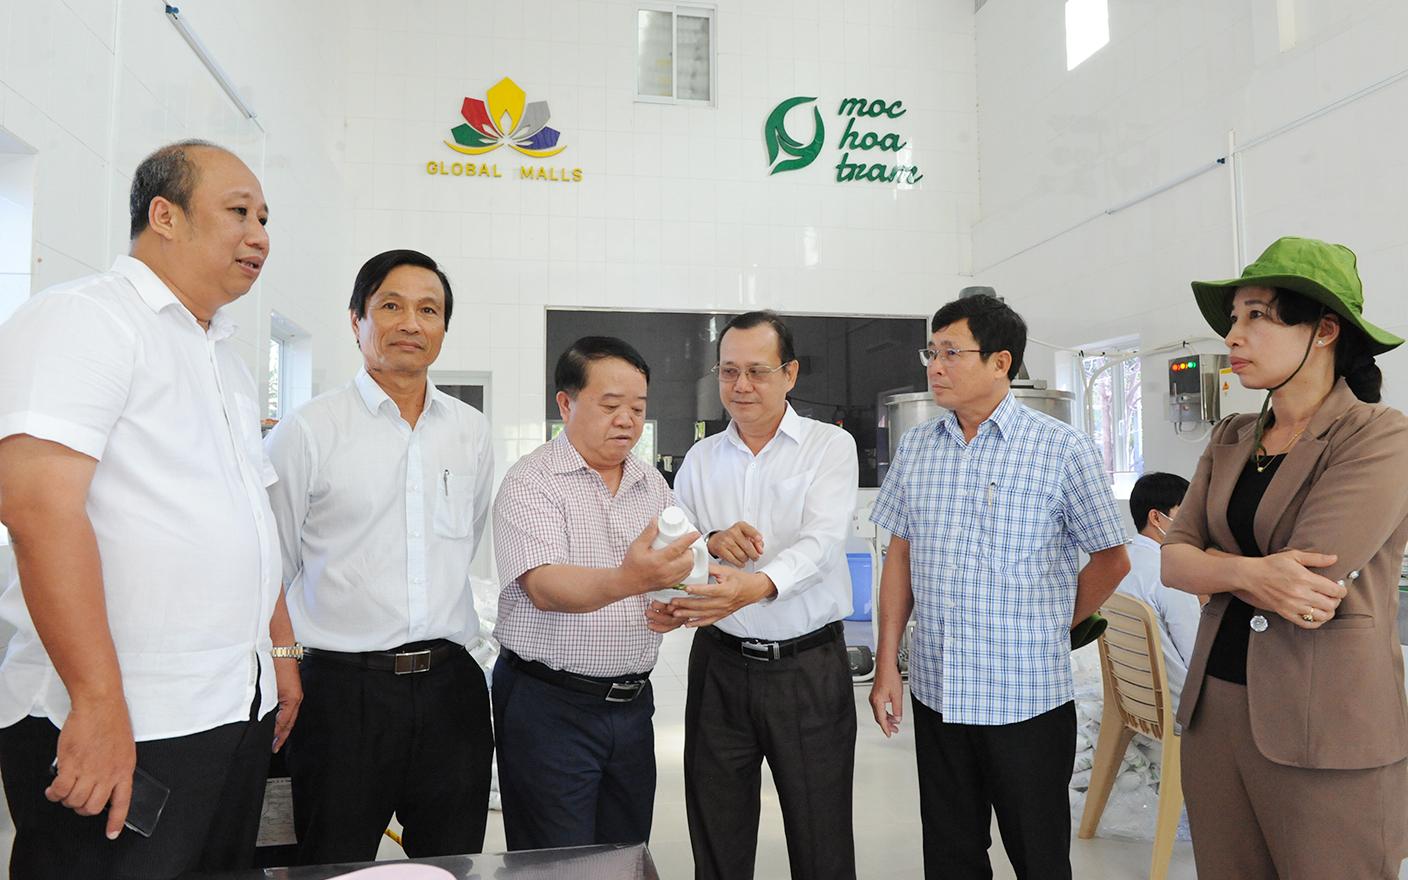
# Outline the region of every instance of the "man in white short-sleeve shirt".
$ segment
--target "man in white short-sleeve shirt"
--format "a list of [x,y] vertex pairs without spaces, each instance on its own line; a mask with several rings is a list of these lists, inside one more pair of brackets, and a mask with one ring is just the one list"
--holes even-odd
[[[163,877],[246,866],[251,862],[275,724],[276,695],[287,699],[277,736],[285,736],[299,700],[296,666],[271,659],[271,629],[280,642],[293,640],[280,592],[280,550],[265,487],[275,479],[260,445],[256,388],[231,339],[235,327],[220,309],[249,291],[268,254],[267,208],[258,179],[236,156],[211,144],[187,141],[159,149],[136,168],[131,192],[132,256],[119,256],[109,272],[50,288],[26,302],[0,330],[0,515],[12,535],[18,576],[0,597],[0,615],[17,629],[0,666],[0,770],[17,833],[11,860],[11,875],[24,878]],[[152,807],[162,787],[170,790],[157,823]],[[156,781],[134,783],[134,766]]]

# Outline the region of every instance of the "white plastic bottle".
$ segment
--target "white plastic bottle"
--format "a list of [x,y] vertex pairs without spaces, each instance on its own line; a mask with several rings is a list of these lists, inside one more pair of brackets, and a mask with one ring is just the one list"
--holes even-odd
[[[668,602],[673,599],[688,598],[688,594],[682,589],[683,585],[708,583],[708,572],[709,556],[706,542],[702,536],[691,545],[693,564],[690,572],[680,586],[655,590],[645,594],[656,601]],[[657,521],[659,532],[651,547],[657,550],[667,546],[695,529],[682,509],[676,506],[669,506],[662,511]]]

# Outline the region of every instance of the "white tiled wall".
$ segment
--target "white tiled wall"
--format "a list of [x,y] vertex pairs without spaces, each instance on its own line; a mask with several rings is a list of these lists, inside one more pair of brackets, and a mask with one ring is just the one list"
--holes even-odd
[[238,341],[256,376],[261,378],[269,310],[275,307],[297,321],[320,312],[318,306],[341,257],[351,224],[344,206],[349,202],[333,138],[341,128],[346,25],[328,4],[289,4],[263,0],[230,4],[201,0],[180,3],[182,13],[260,116],[258,126],[239,114],[163,14],[163,4],[128,0],[0,0],[0,127],[35,150],[32,290],[109,267],[114,256],[127,250],[127,195],[132,171],[143,156],[162,143],[189,137],[210,139],[235,149],[260,176],[272,209],[273,256],[257,288],[232,307],[241,327]]
[[[545,306],[739,310],[758,306],[801,311],[927,314],[956,292],[969,259],[969,230],[976,211],[976,121],[970,0],[858,2],[723,0],[717,4],[717,99],[714,107],[662,106],[633,100],[635,4],[624,0],[397,4],[357,0],[345,9],[350,29],[346,85],[345,157],[354,226],[340,284],[348,285],[359,261],[390,246],[420,247],[445,262],[456,288],[456,310],[440,367],[492,371],[491,410],[504,462],[541,443],[543,399]],[[916,189],[836,183],[822,160],[802,171],[770,177],[761,127],[772,106],[792,95],[816,95],[829,105],[848,95],[900,97],[910,109],[903,126],[926,177]],[[547,100],[566,151],[543,164],[583,168],[580,184],[427,176],[425,162],[460,158],[443,146],[465,96],[476,97],[508,75],[535,100]],[[328,365],[329,372],[354,370],[357,353],[350,346]],[[485,158],[509,174],[519,164],[505,148]],[[826,159],[840,132],[828,131]]]
[[[539,440],[545,306],[694,309],[769,306],[792,310],[925,314],[969,280],[993,284],[1029,317],[1035,338],[1064,346],[1138,333],[1146,346],[1205,334],[1187,295],[1187,279],[1236,271],[1230,174],[1220,168],[1115,214],[1101,212],[1224,154],[1229,129],[1244,142],[1397,72],[1404,63],[1392,40],[1408,26],[1408,6],[1383,0],[1298,5],[1296,46],[1280,52],[1274,3],[1111,0],[1111,44],[1067,74],[1059,4],[936,2],[719,2],[716,107],[637,104],[631,96],[633,5],[622,0],[530,2],[185,3],[182,10],[259,114],[258,127],[237,114],[161,13],[160,3],[0,3],[0,126],[37,150],[32,281],[34,289],[105,266],[125,248],[126,192],[131,167],[153,146],[183,136],[206,136],[234,146],[261,174],[272,205],[273,257],[258,288],[237,306],[245,351],[258,376],[270,308],[311,331],[315,390],[343,381],[358,364],[342,315],[352,275],[365,257],[388,246],[416,246],[446,262],[461,302],[440,367],[492,373],[491,406],[504,465]],[[1373,316],[1395,328],[1408,323],[1408,302],[1392,286],[1408,267],[1408,236],[1398,214],[1407,192],[1403,81],[1241,153],[1247,258],[1277,235],[1294,231],[1344,241],[1359,249]],[[915,191],[834,183],[826,166],[768,177],[760,126],[768,109],[791,94],[900,96],[910,109],[905,128],[927,177]],[[584,169],[581,184],[430,177],[423,163],[453,156],[442,144],[464,96],[478,96],[504,75],[549,104],[566,145],[561,164]],[[1176,441],[1162,419],[1161,358],[1147,368],[1146,456],[1151,466],[1189,470],[1197,447]],[[1391,402],[1408,373],[1387,358]],[[1049,351],[1033,349],[1034,372],[1048,372]]]
[[[973,234],[975,281],[994,285],[1031,320],[1034,334],[1067,347],[1137,332],[1146,347],[1209,333],[1192,303],[1188,280],[1237,275],[1230,173],[1222,167],[1117,213],[1102,213],[1227,153],[1228,130],[1243,144],[1408,68],[1400,43],[1408,27],[1408,4],[1386,0],[1296,3],[1296,45],[1280,52],[1275,3],[1258,0],[1109,0],[1111,43],[1069,74],[1065,71],[1062,4],[989,0],[976,14],[982,216]],[[1408,329],[1408,301],[1400,283],[1408,271],[1408,229],[1401,209],[1408,191],[1408,80],[1404,80],[1239,154],[1243,172],[1245,263],[1281,234],[1302,234],[1346,243],[1358,251],[1370,317],[1402,334]],[[1201,446],[1178,439],[1164,418],[1166,356],[1145,362],[1145,455],[1147,467],[1191,473]],[[1408,355],[1394,353],[1383,360],[1388,402],[1408,406]]]
[[[271,205],[272,256],[257,289],[235,306],[246,356],[259,377],[271,308],[311,332],[315,392],[345,381],[360,363],[346,324],[345,307],[355,271],[368,256],[393,246],[423,249],[445,264],[457,291],[457,310],[438,368],[492,373],[490,402],[502,468],[541,439],[545,306],[562,306],[927,314],[961,287],[971,259],[970,232],[977,210],[977,125],[972,0],[721,0],[717,4],[717,99],[713,107],[666,106],[633,101],[635,4],[624,0],[431,0],[282,3],[187,0],[181,11],[259,115],[257,127],[238,114],[162,14],[162,4],[127,0],[0,0],[0,126],[38,150],[33,289],[105,267],[126,247],[126,193],[132,168],[152,147],[182,137],[206,137],[232,146],[260,173]],[[914,189],[836,182],[827,163],[840,130],[829,130],[822,161],[800,172],[769,177],[762,122],[776,102],[794,95],[816,95],[824,108],[848,96],[900,98],[908,109],[901,126],[925,179]],[[444,146],[465,96],[479,96],[506,75],[549,106],[566,151],[544,164],[583,169],[581,184],[430,177],[425,162],[461,158]],[[516,164],[505,149],[485,158],[510,173]]]

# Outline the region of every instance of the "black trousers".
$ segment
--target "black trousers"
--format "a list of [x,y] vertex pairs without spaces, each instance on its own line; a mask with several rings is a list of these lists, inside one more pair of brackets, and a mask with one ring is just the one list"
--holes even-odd
[[494,740],[484,674],[467,651],[461,651],[425,672],[397,675],[390,671],[371,670],[311,655],[301,664],[304,700],[287,748],[300,864],[372,861],[393,812],[403,825],[402,846],[410,858],[481,853],[486,826]]
[[633,844],[647,841],[651,830],[656,778],[653,694],[649,683],[633,701],[613,703],[542,681],[513,668],[501,657],[495,666],[492,693],[499,744],[499,781],[507,846],[509,851],[598,844]]
[[793,879],[856,878],[852,814],[852,795],[857,724],[853,685],[842,638],[775,661],[748,659],[702,631],[694,636],[689,663],[684,761],[687,813],[697,878],[751,878],[754,874],[760,811],[761,762],[766,758],[778,792]]
[[[115,842],[105,838],[106,812],[88,818],[45,798],[44,791],[50,783],[49,767],[55,758],[59,731],[48,719],[32,716],[0,731],[0,773],[17,833],[9,864],[11,880],[70,880],[94,878],[153,880],[178,877],[188,872],[217,872],[251,867],[272,746],[275,712],[260,720],[236,722],[191,735],[136,743],[137,765],[171,790],[152,838],[144,838],[125,827]],[[250,712],[253,720],[260,700],[257,692]]]
[[1067,791],[1074,764],[1075,710],[1072,701],[1025,721],[1004,725],[975,725],[946,723],[940,714],[913,699],[925,871],[926,878],[985,879],[993,877],[989,857],[991,815],[995,811],[1005,850],[1018,878],[1037,880],[1068,880],[1073,876],[1069,858],[1071,818]]

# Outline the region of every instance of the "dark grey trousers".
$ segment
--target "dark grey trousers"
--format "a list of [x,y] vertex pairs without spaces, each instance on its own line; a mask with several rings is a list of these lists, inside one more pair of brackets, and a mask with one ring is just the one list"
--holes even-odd
[[854,694],[843,638],[773,662],[750,659],[701,631],[694,638],[689,664],[684,763],[688,820],[697,878],[752,878],[754,871],[760,812],[761,763],[766,759],[779,795],[793,879],[855,878],[852,796],[857,724]]

